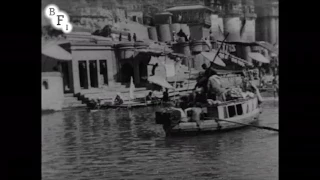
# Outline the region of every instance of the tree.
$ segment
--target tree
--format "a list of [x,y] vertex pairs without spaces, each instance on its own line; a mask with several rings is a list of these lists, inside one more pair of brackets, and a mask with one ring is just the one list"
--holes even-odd
[[43,26],[42,29],[42,35],[49,38],[56,38],[65,34],[60,30],[55,29],[50,25],[45,25],[47,26]]

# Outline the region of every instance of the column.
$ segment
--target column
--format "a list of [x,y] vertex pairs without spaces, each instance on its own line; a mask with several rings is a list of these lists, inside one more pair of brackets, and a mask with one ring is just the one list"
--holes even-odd
[[87,71],[88,85],[88,89],[92,88],[91,87],[91,82],[90,76],[90,72],[89,68],[90,70],[89,65],[89,60],[86,60]]
[[262,40],[268,42],[269,42],[269,28],[270,30],[269,25],[268,23],[269,19],[268,17],[263,17],[262,20],[262,26],[260,30],[261,33],[263,38]]
[[270,29],[269,34],[270,32],[270,37],[269,41],[272,45],[273,44],[276,42],[276,21],[274,17],[270,17]]
[[116,52],[115,50],[111,50],[109,51],[110,55],[108,56],[109,58],[107,60],[108,79],[108,86],[112,86],[114,83],[114,82],[118,81],[121,77],[119,76],[121,75],[120,70],[120,65],[118,60],[115,54]]
[[96,60],[97,65],[96,63],[97,67],[97,76],[98,88],[102,87],[103,83],[102,81],[101,83],[100,70],[100,65],[99,60]]
[[276,18],[276,43],[279,43],[279,21],[278,20],[280,19]]
[[79,70],[79,61],[75,60],[72,60],[72,62],[71,66],[72,70],[71,72],[73,77],[72,80],[71,88],[72,88],[75,94],[79,93],[81,89],[80,86]]
[[139,66],[139,60],[137,59],[133,59],[133,63],[134,75],[134,82],[135,84],[139,84],[140,83],[140,79]]
[[108,81],[108,86],[112,86],[114,83],[114,78],[116,75],[117,74],[113,72],[117,72],[117,71],[116,67],[114,63],[115,63],[117,62],[112,60],[114,59],[107,59],[107,65]]

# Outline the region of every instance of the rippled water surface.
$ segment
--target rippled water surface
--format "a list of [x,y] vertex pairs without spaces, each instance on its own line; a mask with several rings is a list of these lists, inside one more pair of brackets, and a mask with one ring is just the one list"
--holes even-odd
[[[155,107],[150,107],[131,110],[124,109],[116,110],[103,110],[93,113],[82,110],[75,111],[59,112],[42,116],[42,176],[44,180],[57,180],[90,179],[98,180],[108,179],[207,179],[244,180],[273,180],[278,179],[278,133],[254,128],[245,128],[228,132],[190,137],[166,138],[161,126],[155,124]],[[260,125],[278,128],[278,106],[273,102],[264,104],[264,111],[260,117]]]

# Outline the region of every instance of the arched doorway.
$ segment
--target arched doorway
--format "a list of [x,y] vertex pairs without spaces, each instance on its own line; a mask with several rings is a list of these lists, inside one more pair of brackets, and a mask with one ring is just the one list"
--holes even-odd
[[127,63],[123,64],[121,68],[122,82],[126,83],[130,82],[131,77],[135,76],[134,75],[134,71],[132,65],[130,63]]

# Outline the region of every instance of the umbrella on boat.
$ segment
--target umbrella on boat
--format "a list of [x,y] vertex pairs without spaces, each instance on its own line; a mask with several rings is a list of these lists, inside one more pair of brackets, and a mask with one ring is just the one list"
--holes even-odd
[[250,52],[249,55],[249,57],[259,62],[266,63],[270,63],[270,60],[266,58],[261,54],[256,52]]
[[[212,52],[201,52],[201,53],[204,57],[210,61],[214,61],[213,60],[216,55],[217,51],[215,50],[210,51]],[[227,65],[218,57],[216,57],[216,60],[215,58],[214,63],[220,66],[224,67]]]
[[42,48],[42,54],[43,54],[49,57],[59,60],[68,60],[66,61],[72,60],[72,58],[71,54],[60,46],[60,44],[64,44],[61,42],[52,42],[45,44]]
[[174,87],[169,84],[165,79],[159,76],[152,76],[148,78],[148,80],[149,82],[160,86],[166,88],[170,89],[174,89]]

